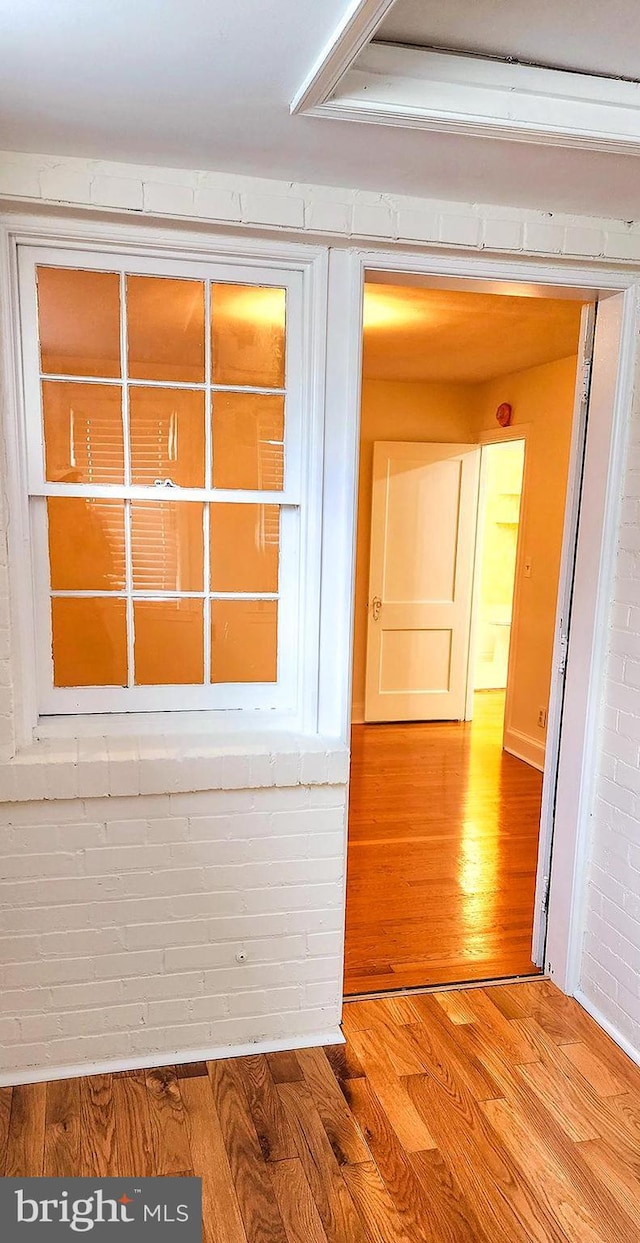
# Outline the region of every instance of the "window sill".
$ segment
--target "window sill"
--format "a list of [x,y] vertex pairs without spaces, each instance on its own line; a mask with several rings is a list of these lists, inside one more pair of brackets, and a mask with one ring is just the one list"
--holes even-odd
[[206,791],[345,784],[348,780],[349,752],[346,745],[334,740],[291,731],[270,729],[226,731],[224,735],[190,727],[179,730],[177,720],[171,733],[134,732],[129,718],[130,734],[77,736],[79,718],[75,718],[76,736],[40,737],[19,751],[12,761],[0,765],[0,802],[174,794]]
[[201,738],[204,734],[213,744],[222,745],[242,737],[249,743],[279,734],[289,738],[302,736],[296,716],[263,709],[245,710],[211,710],[116,713],[73,714],[41,717],[34,730],[34,741],[66,739],[80,740],[97,738],[125,740],[161,736],[179,741],[185,738]]

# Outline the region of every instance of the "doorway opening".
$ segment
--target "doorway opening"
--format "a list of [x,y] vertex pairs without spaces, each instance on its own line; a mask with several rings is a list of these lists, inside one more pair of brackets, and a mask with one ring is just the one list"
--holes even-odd
[[472,619],[472,653],[470,673],[474,692],[506,692],[508,680],[508,667],[516,569],[517,550],[524,468],[525,443],[524,439],[490,444],[481,448],[476,562],[477,566],[475,594],[477,604],[476,617]]
[[584,304],[574,300],[526,295],[505,285],[500,293],[478,293],[389,278],[366,281],[365,296],[353,669],[352,749],[344,993],[351,995],[533,974],[532,940],[543,773],[556,769],[546,747],[558,594],[573,427],[582,407],[575,393]]
[[[492,735],[494,752],[502,748],[519,757],[518,743],[505,723],[511,721],[515,675],[509,680],[510,643],[516,590],[516,576],[526,445],[525,437],[518,439],[505,439],[481,445],[475,553],[475,567],[472,595],[466,719],[476,722],[476,732],[483,728]],[[544,757],[530,754],[536,749],[529,744],[527,761],[542,770]],[[547,707],[543,704],[538,710],[538,727],[543,730],[546,726]],[[524,564],[522,574],[530,573],[531,565]],[[507,691],[510,695],[507,714]]]

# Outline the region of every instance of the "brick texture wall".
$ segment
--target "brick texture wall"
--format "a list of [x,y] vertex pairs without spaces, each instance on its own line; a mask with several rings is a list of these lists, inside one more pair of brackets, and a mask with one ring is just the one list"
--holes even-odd
[[[167,758],[152,749],[146,757],[118,753],[117,742],[97,756],[90,741],[71,758],[66,746],[0,766],[0,789],[5,885],[0,930],[3,996],[0,1038],[4,1075],[9,1080],[89,1062],[166,1060],[173,1054],[260,1041],[295,1043],[336,1028],[340,1008],[344,865],[345,755],[282,760],[290,777],[270,780],[271,757],[254,756],[243,779],[230,782],[223,758],[215,760],[216,780],[207,786],[212,757],[196,756],[197,781],[183,768],[174,794],[161,785]],[[421,246],[640,265],[640,223],[388,195],[211,173],[7,153],[0,155],[0,197],[10,210],[47,205],[123,214],[130,218],[204,223],[230,231],[288,232],[343,243],[346,238]],[[603,726],[588,881],[582,991],[634,1048],[640,1049],[640,833],[640,425],[633,428],[621,518],[619,556],[612,603],[608,672],[603,690]],[[13,711],[6,546],[0,526],[0,760],[11,757]]]
[[0,1067],[5,1080],[32,1079],[34,1069],[45,1078],[86,1063],[170,1061],[173,1051],[184,1057],[231,1046],[281,1041],[295,1045],[336,1033],[340,1010],[344,836],[344,785],[7,803],[0,809],[3,843],[0,895]]
[[202,171],[193,171],[72,158],[0,152],[0,202],[63,205],[95,210],[106,209],[144,217],[200,221],[246,230],[288,230],[324,237],[349,237],[546,256],[582,257],[640,263],[640,222],[570,215],[497,206],[435,200]]
[[587,998],[640,1056],[640,415],[636,413],[630,431],[620,516],[615,574],[611,589],[607,666],[603,697],[598,780],[593,810],[590,860],[587,887],[581,988]]

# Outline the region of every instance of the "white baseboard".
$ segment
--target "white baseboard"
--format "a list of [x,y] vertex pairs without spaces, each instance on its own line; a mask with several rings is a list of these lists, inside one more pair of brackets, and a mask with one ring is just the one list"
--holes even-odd
[[99,1062],[89,1062],[72,1065],[48,1065],[42,1068],[0,1072],[0,1087],[5,1087],[132,1070],[150,1069],[155,1067],[206,1061],[299,1049],[327,1045],[346,1044],[341,1028],[337,1028],[316,1032],[304,1036],[252,1042],[242,1045],[212,1047],[194,1050],[168,1050],[158,1054],[126,1058],[109,1059]]
[[518,730],[505,727],[503,742],[503,747],[508,753],[534,767],[540,771],[544,771],[545,744]]
[[574,995],[575,999],[633,1062],[640,1066],[640,1050],[636,1049],[590,999],[581,989],[577,989]]

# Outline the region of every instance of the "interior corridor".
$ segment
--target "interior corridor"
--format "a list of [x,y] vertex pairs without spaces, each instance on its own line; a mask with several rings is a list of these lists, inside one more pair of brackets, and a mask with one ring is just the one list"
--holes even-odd
[[530,956],[542,773],[502,750],[504,691],[477,692],[473,722],[358,725],[353,726],[347,890],[345,993],[349,995],[405,987],[509,976],[535,972]]

